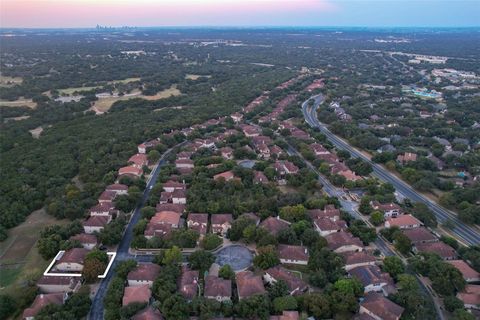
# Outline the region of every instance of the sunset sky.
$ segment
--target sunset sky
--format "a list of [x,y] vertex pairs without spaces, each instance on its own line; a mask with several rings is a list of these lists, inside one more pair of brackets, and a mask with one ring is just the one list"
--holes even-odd
[[296,0],[0,0],[0,27],[48,28],[53,27],[93,27],[97,24],[111,26],[121,26],[125,25],[142,27],[151,26],[459,26],[479,26],[480,0]]

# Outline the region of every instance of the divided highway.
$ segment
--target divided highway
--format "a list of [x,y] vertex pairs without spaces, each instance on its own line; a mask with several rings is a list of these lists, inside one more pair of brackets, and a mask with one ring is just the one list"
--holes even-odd
[[[398,193],[415,202],[421,202],[427,205],[432,212],[436,215],[438,221],[442,223],[447,220],[452,221],[455,226],[451,231],[456,238],[467,245],[476,245],[480,244],[480,232],[476,228],[468,226],[458,219],[454,213],[442,207],[436,203],[420,194],[410,186],[395,176],[380,165],[373,162],[363,154],[354,148],[346,142],[334,134],[323,124],[317,119],[317,110],[324,100],[323,94],[319,94],[310,98],[302,103],[302,110],[305,120],[311,127],[318,128],[336,148],[349,151],[353,157],[361,159],[371,164],[373,169],[373,175],[384,181],[393,185]],[[309,102],[312,98],[314,101],[313,105],[309,105]]]

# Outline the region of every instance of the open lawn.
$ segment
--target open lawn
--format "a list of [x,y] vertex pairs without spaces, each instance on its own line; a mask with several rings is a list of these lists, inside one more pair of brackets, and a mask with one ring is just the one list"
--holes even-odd
[[[91,86],[75,87],[71,88],[61,89],[58,90],[61,96],[62,95],[71,95],[75,93],[76,92],[84,92],[103,87],[100,85],[98,86]],[[140,78],[127,78],[125,79],[108,81],[107,84],[114,84],[118,83],[125,84],[132,82],[140,81]]]
[[92,108],[97,114],[103,113],[109,110],[113,104],[118,101],[122,101],[137,98],[139,98],[151,101],[156,100],[167,98],[173,96],[177,96],[181,94],[180,90],[178,90],[174,84],[171,87],[160,92],[155,95],[151,96],[146,96],[142,94],[138,91],[131,94],[127,96],[101,98],[97,100]]
[[15,101],[0,100],[0,106],[13,107],[21,107],[25,106],[32,109],[36,108],[37,104],[30,99],[25,99],[21,98],[23,99],[13,100]]
[[24,81],[23,80],[21,77],[12,77],[8,76],[0,75],[0,87],[11,87],[15,85],[20,84]]
[[42,209],[34,212],[28,216],[26,221],[16,227],[9,230],[7,240],[0,242],[0,272],[2,276],[0,278],[0,294],[3,290],[13,292],[16,286],[20,284],[23,280],[31,279],[41,274],[48,264],[39,254],[35,245],[39,238],[41,230],[48,225],[61,224],[67,224],[68,220],[57,220]]

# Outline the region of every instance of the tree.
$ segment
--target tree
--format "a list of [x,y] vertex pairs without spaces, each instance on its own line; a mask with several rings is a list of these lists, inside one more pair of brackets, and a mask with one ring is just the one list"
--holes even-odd
[[256,266],[264,270],[265,270],[279,264],[280,262],[278,255],[274,247],[270,245],[269,246],[261,247],[257,248],[258,253],[254,258],[253,262],[255,266]]
[[212,250],[216,248],[222,244],[223,242],[222,238],[214,234],[208,233],[203,239],[201,244],[204,249],[207,250]]
[[353,220],[350,224],[349,228],[348,229],[352,234],[353,235],[360,238],[365,245],[369,244],[369,243],[374,241],[377,237],[376,232],[377,231],[373,228],[368,227],[362,220]]
[[322,293],[308,293],[303,296],[302,305],[302,309],[313,316],[317,319],[327,319],[331,318],[332,314],[331,303],[330,298],[326,294]]
[[149,162],[151,163],[155,163],[160,159],[161,155],[157,150],[153,149],[154,150],[149,151],[147,157]]
[[446,296],[444,299],[444,305],[446,310],[450,312],[453,312],[458,309],[463,309],[464,307],[464,305],[462,301],[455,296]]
[[278,297],[282,297],[288,295],[290,292],[289,288],[287,284],[284,280],[279,280],[275,282],[268,288],[268,290],[269,296],[272,300]]
[[397,279],[398,275],[403,274],[405,271],[405,267],[402,261],[399,257],[395,256],[389,256],[385,258],[383,262],[383,270],[390,274],[391,277],[392,275],[392,278]]
[[255,225],[255,222],[247,217],[240,217],[233,222],[231,227],[227,232],[227,236],[230,240],[235,241],[236,241],[240,240],[243,236],[243,230],[249,226],[250,225]]
[[0,295],[0,318],[2,319],[6,319],[14,312],[16,307],[16,303],[14,299],[9,295],[5,294],[1,294],[3,295]]
[[334,283],[332,293],[331,291],[332,307],[334,313],[352,313],[357,311],[358,305],[358,299],[363,293],[363,288],[361,284],[356,279],[352,278],[353,279],[342,279],[338,280]]
[[382,212],[378,211],[374,211],[370,216],[370,221],[374,226],[378,226],[382,224],[384,221],[384,215]]
[[401,253],[404,254],[408,254],[410,251],[412,246],[411,241],[407,236],[400,232],[396,232],[394,236],[394,245],[397,250]]
[[172,248],[165,250],[165,253],[163,257],[163,264],[175,264],[175,265],[179,264],[182,260],[182,253],[179,247],[175,246],[172,247]]
[[208,270],[213,262],[215,261],[215,256],[210,252],[202,250],[197,250],[192,253],[188,258],[189,263],[192,269],[196,270],[200,270],[200,274]]
[[412,214],[427,226],[427,227],[434,228],[437,226],[437,220],[435,214],[423,203],[417,202],[416,204],[415,202],[412,212]]
[[452,319],[455,320],[475,320],[476,318],[474,315],[468,312],[464,309],[458,309],[454,311]]
[[280,209],[279,217],[283,219],[290,222],[296,222],[307,219],[306,218],[306,210],[304,206],[300,204],[299,205],[291,206],[287,206]]
[[239,317],[247,319],[267,319],[269,315],[270,306],[270,302],[268,298],[264,295],[256,295],[240,300],[235,306],[234,308]]
[[189,308],[188,304],[186,301],[180,294],[174,294],[165,299],[161,306],[161,311],[164,316],[168,319],[181,320],[188,318]]
[[83,269],[82,274],[86,281],[90,283],[96,281],[98,277],[98,275],[102,274],[105,270],[108,263],[108,255],[104,252],[97,249],[94,249],[85,256]]
[[359,206],[359,212],[365,215],[369,215],[372,211],[372,208],[370,204],[370,198],[365,196],[361,199]]
[[296,310],[298,307],[297,300],[292,296],[289,295],[287,296],[278,297],[273,300],[273,304],[275,312],[279,313],[285,310]]
[[233,280],[235,277],[235,273],[233,269],[232,269],[230,265],[227,264],[220,267],[218,274],[220,278],[227,279]]

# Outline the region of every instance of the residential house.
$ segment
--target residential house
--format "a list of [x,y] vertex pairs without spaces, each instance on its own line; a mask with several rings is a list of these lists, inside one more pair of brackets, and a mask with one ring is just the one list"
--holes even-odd
[[331,219],[327,218],[322,218],[318,219],[314,219],[313,221],[315,229],[322,237],[324,237],[332,233],[338,232],[347,229],[347,225],[345,221],[341,220],[337,220],[333,221]]
[[396,226],[400,228],[401,229],[408,229],[417,228],[421,226],[422,224],[418,219],[409,214],[405,214],[407,215],[401,215],[395,218],[388,218],[385,222],[384,224],[386,228],[390,228]]
[[176,212],[181,214],[185,211],[186,207],[185,204],[180,204],[166,203],[160,204],[160,203],[156,205],[156,210],[157,212],[164,211],[171,211]]
[[179,284],[179,290],[182,296],[190,302],[197,294],[199,274],[198,270],[191,270],[187,267],[185,265],[182,269],[182,273],[180,277]]
[[337,253],[347,252],[352,251],[363,251],[363,245],[362,241],[358,238],[352,236],[351,234],[344,231],[333,233],[325,237],[327,241],[329,249]]
[[84,233],[80,233],[73,236],[71,236],[69,240],[74,241],[78,241],[85,249],[90,250],[91,250],[97,246],[98,242],[97,237],[93,234]]
[[125,286],[124,293],[122,300],[122,306],[124,307],[132,303],[146,303],[148,304],[150,300],[152,295],[151,290],[148,285],[142,285],[138,286],[126,287]]
[[223,158],[229,160],[233,159],[233,149],[229,147],[224,147],[220,149],[220,153]]
[[260,223],[259,226],[263,228],[272,234],[276,236],[281,231],[288,228],[290,224],[289,222],[284,220],[277,216],[278,217],[269,217]]
[[112,184],[108,186],[107,186],[105,190],[114,192],[118,195],[124,195],[128,194],[128,186],[123,184]]
[[164,318],[159,310],[151,306],[148,306],[148,307],[142,310],[131,318],[133,320],[164,320]]
[[73,248],[66,251],[64,251],[60,258],[57,261],[53,268],[54,271],[63,272],[80,272],[83,270],[83,266],[84,260],[89,251],[83,248]]
[[65,293],[51,293],[47,294],[41,294],[37,295],[34,301],[30,307],[25,309],[22,316],[22,319],[29,320],[33,320],[38,313],[45,307],[52,304],[55,305],[62,305],[66,302],[67,297]]
[[102,202],[89,209],[89,215],[92,216],[109,216],[115,214],[119,210],[115,210],[114,206],[112,202]]
[[470,284],[466,285],[463,291],[458,293],[457,294],[457,298],[461,300],[464,304],[465,308],[470,309],[476,310],[480,310],[480,285],[475,285]]
[[309,256],[307,248],[303,246],[286,245],[280,244],[277,249],[279,258],[281,263],[288,264],[307,265],[308,263]]
[[351,276],[359,280],[362,284],[364,288],[364,293],[373,292],[382,292],[386,295],[393,291],[390,289],[394,288],[394,284],[393,280],[388,273],[382,272],[380,268],[376,265],[367,265],[365,266],[360,266],[353,268],[348,271]]
[[216,300],[219,302],[230,301],[232,293],[232,284],[231,280],[224,279],[214,276],[210,275],[205,278],[205,283],[204,294],[205,298],[210,299]]
[[89,216],[86,220],[82,222],[83,228],[84,228],[84,232],[88,234],[92,234],[96,232],[101,232],[104,228],[111,220],[111,216]]
[[156,213],[154,217],[152,217],[148,224],[144,233],[145,236],[148,240],[154,236],[165,236],[169,234],[174,229],[178,228],[180,223],[181,218],[181,214],[177,212],[171,211],[162,211]]
[[207,232],[208,218],[208,214],[206,213],[189,213],[187,219],[187,224],[188,228],[189,228],[196,231],[201,235],[205,235]]
[[244,116],[240,113],[237,112],[231,115],[230,116],[235,123],[240,123],[242,121],[243,117]]
[[98,199],[99,204],[104,204],[111,205],[117,196],[117,193],[114,191],[105,191],[101,193]]
[[133,179],[136,179],[141,177],[143,173],[142,169],[132,166],[127,166],[119,169],[119,177],[127,176]]
[[297,311],[288,311],[284,310],[282,313],[282,315],[271,315],[269,318],[269,320],[299,320],[300,318],[299,312]]
[[136,154],[129,158],[128,163],[137,168],[142,169],[143,167],[148,165],[148,160],[146,155],[144,154],[139,154]]
[[330,204],[325,206],[323,210],[321,209],[316,209],[308,210],[308,214],[311,218],[312,220],[319,219],[327,218],[333,221],[337,221],[340,220],[340,210],[336,208],[333,204]]
[[417,155],[414,153],[407,152],[403,154],[399,154],[397,157],[397,162],[398,162],[403,165],[409,162],[412,162],[417,160]]
[[374,210],[376,210],[381,211],[384,215],[384,219],[391,218],[395,218],[399,215],[401,214],[401,207],[398,205],[394,203],[387,203],[383,204],[377,201],[371,201],[370,204]]
[[310,148],[315,155],[315,156],[324,155],[330,154],[331,152],[322,145],[317,143],[312,143],[314,144],[310,144]]
[[269,182],[268,178],[267,178],[263,172],[259,171],[254,171],[253,183],[254,182],[256,184],[265,184]]
[[237,273],[236,277],[236,281],[239,300],[250,297],[254,295],[261,294],[265,294],[266,292],[261,276],[256,276],[253,272],[249,271],[244,271]]
[[372,266],[376,265],[376,258],[372,255],[364,251],[354,252],[356,251],[352,251],[348,252],[344,252],[340,254],[343,258],[345,263],[345,270],[348,271],[354,268],[365,266]]
[[182,189],[177,189],[173,191],[171,195],[171,200],[173,204],[184,204],[185,206],[187,199],[187,194],[186,190]]
[[166,182],[165,182],[162,187],[165,192],[173,193],[176,190],[186,190],[186,185],[183,183],[176,181],[170,180]]
[[61,276],[47,276],[43,275],[40,279],[37,280],[36,284],[39,289],[42,293],[65,293],[76,292],[81,286],[81,280],[79,277]]
[[272,284],[282,279],[287,285],[289,289],[289,295],[296,295],[304,293],[308,289],[308,285],[302,280],[286,269],[280,266],[275,266],[265,271],[263,278],[267,283]]
[[231,227],[232,221],[233,223],[233,218],[232,214],[212,214],[211,217],[211,222],[212,232],[215,233],[225,236],[227,232]]
[[193,169],[194,167],[194,161],[189,159],[178,159],[175,161],[175,165],[177,169],[184,168]]
[[152,263],[138,263],[136,268],[129,272],[127,276],[128,286],[132,287],[135,286],[140,286],[147,285],[151,288],[154,282],[158,276],[160,272],[160,266],[156,264]]
[[260,222],[261,219],[254,213],[250,213],[252,212],[248,213],[245,213],[240,216],[240,218],[243,217],[245,217],[255,222],[255,225],[258,226]]
[[448,245],[442,242],[429,242],[427,243],[418,243],[414,245],[413,251],[423,253],[423,252],[430,253],[434,253],[441,257],[444,260],[453,260],[457,258],[457,255],[455,249],[454,249]]
[[360,305],[359,314],[367,314],[375,320],[399,320],[403,314],[404,308],[394,303],[386,298],[382,295],[377,293],[371,292],[364,298]]
[[225,181],[230,181],[235,179],[235,174],[232,172],[234,171],[225,171],[227,172],[220,173],[213,176],[213,179],[216,181],[220,181],[218,180],[222,179]]
[[463,277],[467,283],[478,282],[480,282],[480,273],[475,270],[466,263],[465,261],[461,260],[451,260],[446,262],[450,264],[453,266],[458,270],[459,270]]
[[137,146],[138,152],[138,153],[143,154],[147,153],[149,149],[151,149],[160,144],[159,138],[154,140],[148,141],[141,144]]
[[427,229],[423,227],[418,227],[420,228],[406,229],[402,230],[402,232],[406,237],[410,239],[411,243],[414,245],[421,243],[436,242],[438,241],[438,238],[428,230]]

